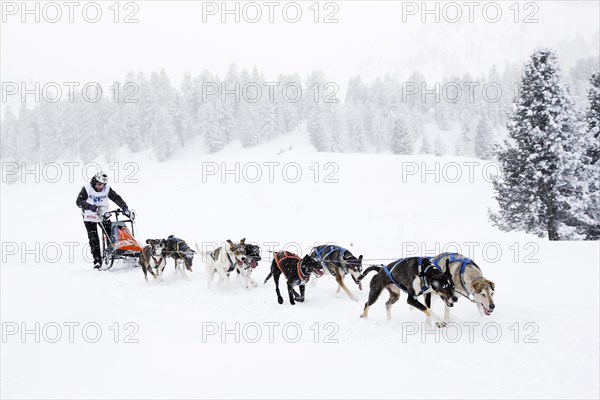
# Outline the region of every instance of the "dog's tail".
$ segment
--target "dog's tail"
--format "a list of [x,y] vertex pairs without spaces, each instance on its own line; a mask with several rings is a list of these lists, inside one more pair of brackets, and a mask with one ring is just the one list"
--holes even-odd
[[375,271],[379,272],[383,267],[379,265],[372,265],[366,269],[357,279],[359,282],[370,273],[370,272]]
[[264,281],[264,284],[266,284],[269,279],[274,275],[272,274],[274,273],[270,272]]

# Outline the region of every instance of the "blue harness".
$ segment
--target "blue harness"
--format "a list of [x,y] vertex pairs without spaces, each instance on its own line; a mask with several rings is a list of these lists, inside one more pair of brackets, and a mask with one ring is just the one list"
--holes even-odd
[[[340,250],[340,257],[343,257],[343,254],[347,252],[347,250],[338,246],[330,245],[324,247],[320,250],[314,247],[315,254],[318,260],[324,268],[328,270],[331,275],[335,276],[335,273],[330,269],[325,260],[328,256],[336,251]],[[341,262],[339,266],[343,268],[343,264]],[[327,251],[325,255],[323,257],[323,252]]]
[[463,295],[469,299],[469,300],[473,301],[473,296],[468,290],[464,279],[464,275],[466,268],[469,264],[473,265],[475,268],[480,269],[476,263],[472,260],[468,258],[461,258],[459,259],[455,256],[458,256],[458,253],[445,253],[437,257],[439,258],[433,262],[437,265],[439,260],[447,256],[448,258],[448,265],[457,262],[461,262],[461,266],[459,272],[459,276],[462,288],[467,295]]
[[[430,286],[422,274],[426,273],[432,267],[437,269],[441,271],[441,269],[434,263],[427,266],[423,272],[422,269],[422,262],[424,258],[431,260],[431,257],[419,257],[418,264],[418,275],[421,276],[421,290],[416,296],[420,295],[430,288]],[[392,273],[395,267],[405,260],[407,258],[402,258],[392,265],[392,267],[388,269],[387,266],[383,268],[386,274],[395,285],[408,294],[408,289],[397,282],[393,277]]]

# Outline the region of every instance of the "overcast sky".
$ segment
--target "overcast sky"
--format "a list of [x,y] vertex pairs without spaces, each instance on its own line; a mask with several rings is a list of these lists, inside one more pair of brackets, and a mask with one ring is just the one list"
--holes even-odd
[[[600,9],[597,1],[559,1],[531,3],[526,10],[524,2],[520,3],[518,17],[510,7],[514,2],[499,2],[503,14],[495,24],[484,19],[483,2],[473,12],[474,23],[469,23],[469,9],[463,5],[461,23],[435,22],[432,14],[424,24],[419,10],[410,9],[400,1],[338,1],[325,7],[325,2],[320,4],[320,21],[330,14],[338,23],[314,23],[313,1],[301,2],[302,16],[296,24],[283,19],[283,6],[291,2],[281,2],[274,10],[274,24],[268,21],[268,7],[261,2],[262,19],[256,24],[245,21],[241,13],[244,3],[240,3],[241,23],[235,23],[231,14],[226,24],[221,22],[221,14],[203,14],[203,7],[220,7],[221,3],[186,1],[139,1],[125,9],[125,3],[120,4],[119,20],[133,12],[137,23],[113,23],[114,11],[108,8],[115,2],[101,2],[102,16],[98,23],[85,22],[82,15],[83,1],[74,11],[75,23],[68,23],[68,7],[61,7],[62,19],[56,23],[46,22],[40,2],[40,22],[36,23],[32,14],[23,24],[21,9],[13,15],[15,5],[20,7],[20,2],[3,2],[3,21],[0,33],[2,81],[98,81],[104,83],[122,79],[129,70],[150,72],[164,67],[176,85],[185,71],[195,75],[205,68],[223,76],[230,62],[235,62],[242,68],[258,67],[271,79],[282,73],[298,72],[303,77],[312,70],[321,69],[329,79],[345,84],[352,75],[361,74],[368,80],[389,73],[397,73],[405,79],[412,70],[421,70],[429,79],[439,79],[443,76],[486,73],[494,63],[502,69],[506,62],[522,63],[536,46],[547,46],[557,49],[562,63],[567,66],[579,58],[598,54]],[[448,18],[454,18],[456,10],[448,6],[445,10]],[[490,7],[485,17],[495,19],[495,7]],[[288,6],[287,18],[294,18],[296,8]],[[55,10],[47,7],[46,18],[54,18]],[[254,18],[255,8],[246,8],[248,18]],[[537,19],[537,23],[523,23],[526,17]],[[87,16],[93,19],[94,9],[89,7]],[[444,4],[440,4],[440,14],[443,18]]]

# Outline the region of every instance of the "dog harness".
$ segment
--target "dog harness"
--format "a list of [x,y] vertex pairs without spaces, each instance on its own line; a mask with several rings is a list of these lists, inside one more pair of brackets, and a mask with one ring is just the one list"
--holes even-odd
[[460,292],[455,290],[455,291],[468,299],[472,302],[474,302],[474,295],[468,291],[464,278],[464,274],[466,270],[466,267],[470,264],[476,268],[480,270],[477,264],[472,260],[468,258],[457,258],[458,253],[444,253],[433,262],[437,265],[437,264],[441,258],[448,257],[448,265],[457,262],[461,262],[461,266],[459,272],[459,276],[461,285],[463,289],[466,294]]
[[[229,268],[226,272],[228,273],[232,272],[235,268],[235,264],[233,261],[229,252],[225,250],[225,253],[230,264]],[[210,253],[210,257],[215,261],[219,258],[219,254],[222,249],[224,250],[224,249],[225,248],[221,247],[216,249]]]
[[151,256],[153,260],[156,264],[157,266],[161,264],[165,257],[166,256],[162,255],[159,260],[156,259],[154,255]]
[[[177,265],[178,261],[182,261],[186,264],[186,268],[191,271],[191,267],[195,251],[191,249],[184,240],[170,235],[167,239],[165,248],[166,256],[172,256],[175,254],[181,255],[179,259],[175,259]],[[189,261],[190,266],[187,266]]]
[[227,258],[230,264],[230,267],[227,272],[232,272],[235,268],[235,264],[231,257],[230,253],[228,252],[226,252]]
[[[158,267],[161,263],[162,263],[165,258],[165,254],[164,251],[163,251],[160,257],[161,258],[157,260],[155,257],[155,254],[151,254],[152,261],[153,260],[156,264],[157,269]],[[147,261],[149,260],[145,259],[144,252],[142,252],[144,251],[140,252],[140,258],[144,259]]]
[[[288,277],[283,269],[280,264],[282,260],[288,259],[292,259],[297,261],[297,272],[299,277],[301,281],[306,282],[307,280],[301,269],[301,261],[302,261],[300,257],[288,251],[281,252],[275,253],[274,258],[276,264],[279,269],[284,275],[284,276]],[[283,254],[283,257],[280,256]]]
[[[418,276],[421,277],[421,290],[416,296],[420,295],[430,288],[430,286],[427,280],[425,275],[430,268],[435,268],[441,271],[441,269],[434,263],[430,264],[422,271],[422,263],[424,258],[431,259],[428,257],[418,257]],[[395,285],[408,294],[408,289],[399,283],[394,279],[392,274],[395,267],[404,261],[407,258],[402,258],[395,263],[389,270],[386,265],[383,269],[386,274]]]
[[[324,247],[320,250],[314,247],[314,250],[316,257],[323,267],[328,270],[331,275],[336,276],[335,272],[327,266],[327,262],[335,262],[333,261],[327,261],[325,260],[328,256],[336,251],[340,251],[339,257],[342,258],[344,254],[349,250],[347,250],[338,246],[330,245]],[[344,267],[344,263],[340,262],[340,266],[347,274],[347,270]],[[324,251],[327,253],[323,256]]]
[[[182,253],[187,255],[189,253],[190,249],[186,242],[182,239],[177,238],[173,236],[169,236],[167,239],[167,246],[164,247],[173,247],[175,248],[172,250],[168,250],[172,253]],[[171,245],[172,246],[169,246],[169,241]]]

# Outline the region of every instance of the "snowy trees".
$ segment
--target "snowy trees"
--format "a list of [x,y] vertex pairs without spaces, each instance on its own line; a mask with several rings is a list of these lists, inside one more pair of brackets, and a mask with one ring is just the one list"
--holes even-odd
[[307,128],[310,135],[311,142],[317,151],[322,152],[329,152],[334,151],[333,144],[327,121],[326,115],[323,110],[316,109],[308,120],[307,123]]
[[[309,90],[310,84],[303,85],[298,75],[281,75],[276,82],[267,82],[261,71],[256,68],[249,72],[231,64],[223,81],[205,69],[197,77],[187,73],[183,75],[179,88],[174,88],[165,70],[148,74],[129,72],[124,82],[119,82],[108,88],[102,88],[103,95],[98,102],[86,101],[76,94],[74,101],[65,97],[60,101],[24,105],[18,117],[8,111],[1,117],[3,126],[2,157],[18,160],[32,159],[55,160],[61,157],[75,157],[89,161],[99,156],[111,157],[119,147],[126,145],[132,153],[150,149],[159,160],[171,159],[177,150],[196,138],[201,138],[210,152],[218,151],[232,140],[239,140],[246,146],[253,146],[298,128],[307,118],[302,109],[316,110],[307,106],[315,96],[324,97],[322,76],[315,76],[321,90]],[[319,109],[328,125],[341,122],[337,113],[330,107],[320,105]],[[328,126],[327,131],[332,140],[336,136]],[[206,88],[217,88],[217,92],[209,92]]]
[[[169,160],[178,150],[199,137],[211,152],[219,151],[232,140],[240,140],[244,146],[254,146],[305,125],[314,146],[320,151],[419,152],[425,139],[424,127],[434,121],[444,130],[450,130],[458,119],[458,106],[444,101],[432,103],[435,94],[429,93],[427,102],[423,102],[425,88],[430,92],[433,85],[427,86],[424,75],[417,71],[413,72],[406,85],[402,85],[397,77],[388,75],[369,84],[358,75],[350,80],[346,97],[343,102],[331,102],[342,88],[328,81],[320,71],[314,71],[303,81],[297,74],[280,75],[275,82],[268,82],[259,69],[246,70],[231,63],[223,79],[205,70],[198,75],[184,74],[179,87],[175,88],[164,70],[147,74],[128,72],[124,82],[118,82],[120,98],[112,98],[113,91],[103,87],[105,95],[98,103],[90,103],[78,98],[73,102],[63,100],[57,103],[34,104],[13,119],[7,113],[3,118],[12,133],[3,138],[3,157],[11,154],[18,159],[29,157],[51,160],[60,157],[82,157],[89,160],[99,156],[110,156],[124,144],[134,153],[150,149],[159,160]],[[472,105],[464,104],[460,108],[469,107],[475,121],[476,114]],[[434,152],[431,143],[425,143],[425,151]],[[401,141],[409,138],[412,142],[411,147]],[[445,143],[438,143],[438,154]]]
[[4,111],[4,116],[0,123],[2,134],[0,138],[0,157],[4,159],[13,159],[17,148],[17,136],[18,122],[17,118],[8,105]]
[[336,144],[337,132],[334,130],[339,129],[338,122],[338,118],[335,99],[328,99],[324,86],[327,82],[321,71],[313,71],[309,76],[303,91],[304,93],[302,105],[306,116],[307,128],[310,136],[311,142],[317,151],[324,152],[339,151]]
[[431,144],[431,142],[427,136],[423,136],[423,141],[422,141],[420,153],[423,154],[433,154],[433,148]]
[[159,161],[164,161],[170,158],[175,150],[178,142],[173,115],[175,108],[175,93],[164,70],[159,73],[152,73],[150,79],[150,98],[148,114],[146,121],[147,125],[147,130],[145,133],[156,156]]
[[189,73],[185,73],[183,77],[177,99],[177,114],[178,124],[180,128],[180,142],[182,147],[198,133],[198,111],[200,106],[198,96],[195,90],[193,81],[191,76]]
[[475,146],[475,153],[478,158],[486,160],[492,159],[493,155],[493,137],[491,127],[485,115],[480,120],[478,124],[476,129]]
[[446,155],[446,146],[440,135],[439,134],[435,136],[434,145],[434,154],[439,157],[442,156]]
[[590,240],[600,240],[600,71],[596,71],[591,78],[591,86],[588,97],[589,103],[589,109],[586,115],[586,125],[585,123],[587,150],[585,156],[583,169],[586,176],[586,196],[583,203],[581,211],[584,215],[585,229],[586,238]]
[[560,84],[556,57],[552,51],[544,49],[535,52],[526,66],[522,77],[519,100],[508,124],[509,138],[497,156],[503,168],[504,177],[493,184],[500,207],[499,213],[492,215],[492,219],[502,230],[521,230],[541,236],[546,235],[551,240],[581,238],[575,234],[582,225],[581,205],[586,203],[582,182],[587,182],[589,176],[584,172],[583,163],[587,141],[582,134],[574,105],[567,92]]
[[[511,63],[501,74],[494,66],[486,78],[478,78],[479,88],[486,82],[494,83],[505,95],[497,102],[487,101],[481,92],[471,96],[475,79],[468,74],[443,81],[464,93],[455,100],[451,89],[446,95],[435,82],[427,82],[422,73],[415,70],[404,84],[398,76],[390,75],[367,82],[360,75],[350,79],[343,102],[331,102],[333,94],[345,89],[331,84],[320,71],[313,72],[303,80],[296,74],[280,75],[271,83],[257,67],[247,71],[231,63],[223,79],[205,69],[198,75],[184,74],[176,89],[164,70],[148,74],[129,72],[121,86],[120,101],[105,96],[99,103],[91,103],[78,99],[74,102],[43,103],[23,108],[17,116],[7,110],[2,119],[2,157],[17,161],[30,159],[53,160],[62,157],[77,157],[89,161],[99,156],[112,157],[122,145],[134,152],[149,150],[158,160],[168,160],[195,138],[210,152],[221,151],[231,140],[239,140],[243,146],[254,146],[304,126],[316,151],[331,152],[349,151],[406,154],[435,154],[439,156],[453,154],[493,159],[494,136],[502,137],[507,110],[512,109],[513,78],[518,72]],[[507,229],[525,221],[535,234],[550,216],[562,227],[563,237],[581,237],[597,220],[597,210],[589,206],[589,199],[599,195],[597,185],[583,183],[582,174],[597,175],[600,154],[598,132],[598,74],[593,81],[585,123],[588,147],[584,150],[573,137],[582,132],[572,105],[550,71],[555,65],[551,62],[547,69],[531,67],[523,90],[529,91],[519,99],[519,109],[511,119],[509,145],[503,150],[501,162],[511,165],[506,174],[506,188],[498,186],[499,193],[510,194],[509,186],[524,196],[522,207],[507,197],[501,209],[515,207],[519,213],[530,212],[532,217],[517,217],[507,225],[508,213],[495,221]],[[591,64],[586,62],[572,73],[579,83]],[[449,138],[457,138],[457,143],[451,143]],[[493,97],[494,88],[486,94]],[[209,87],[217,90],[209,93]]]
[[391,147],[394,154],[413,154],[413,139],[411,134],[405,117],[400,115],[399,118],[395,120],[394,125],[392,137]]
[[587,155],[590,157],[590,163],[597,165],[600,159],[600,71],[593,73],[591,80],[591,86],[588,97],[589,101],[589,109],[586,116],[587,128],[589,136],[590,144]]

